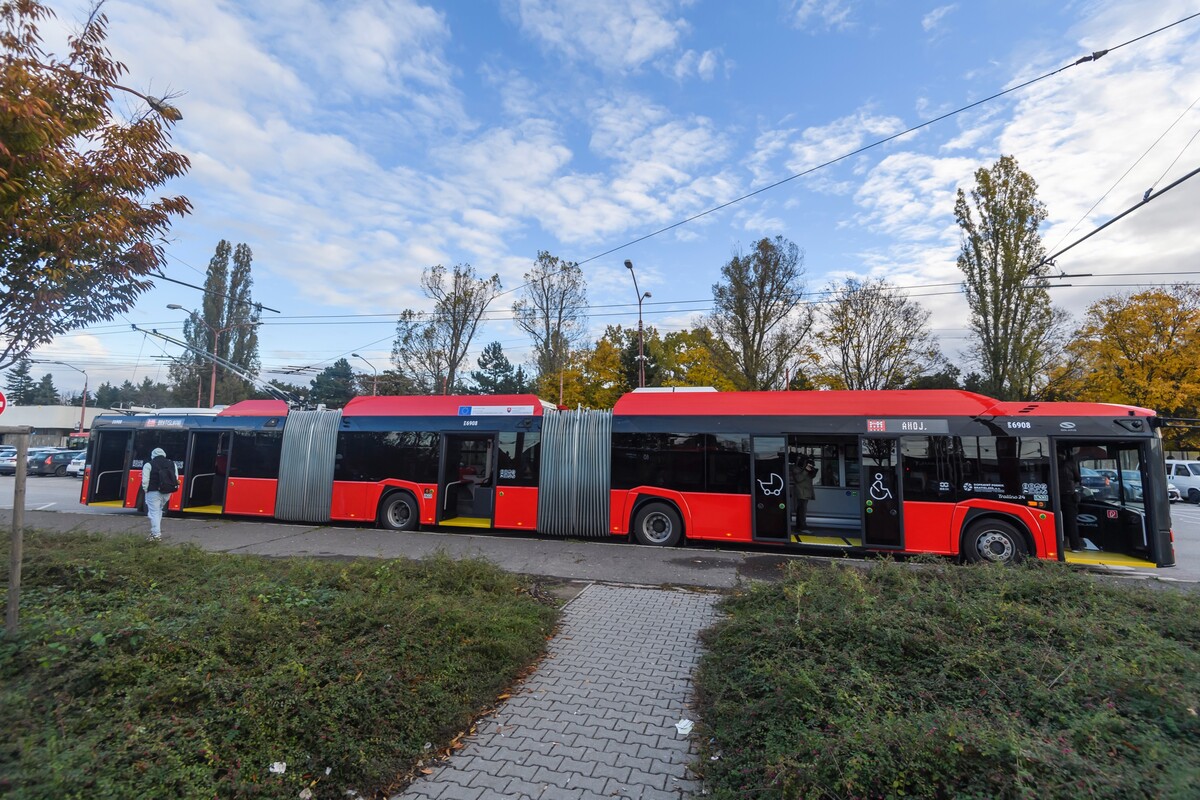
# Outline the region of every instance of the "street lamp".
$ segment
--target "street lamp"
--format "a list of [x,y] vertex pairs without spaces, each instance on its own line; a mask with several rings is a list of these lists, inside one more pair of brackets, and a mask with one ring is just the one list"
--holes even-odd
[[[215,391],[217,371],[217,355],[219,335],[240,327],[257,325],[257,322],[246,322],[238,323],[218,329],[214,328],[201,316],[194,311],[188,312],[193,319],[201,323],[212,333],[213,339],[212,355],[211,359],[212,363],[210,382],[209,408],[215,407]],[[178,304],[168,304],[167,309],[188,311]]]
[[361,355],[356,353],[351,353],[352,357],[358,358],[362,360],[370,366],[373,372],[373,389],[372,394],[373,396],[377,395],[377,384],[378,374],[376,369],[371,362]]
[[84,375],[85,380],[82,399],[79,429],[80,434],[84,433],[85,418],[86,412],[86,404],[88,396],[88,376],[86,371],[66,362],[54,360],[38,360],[34,363],[56,364],[70,368],[80,372]]
[[650,292],[641,293],[636,280],[636,275],[632,261],[628,259],[624,261],[625,267],[630,270],[635,286],[635,291],[638,295],[638,309],[639,317],[638,334],[639,354],[638,358],[639,362],[639,387],[645,387],[644,352],[644,338],[643,329],[642,306],[643,300],[652,296]]

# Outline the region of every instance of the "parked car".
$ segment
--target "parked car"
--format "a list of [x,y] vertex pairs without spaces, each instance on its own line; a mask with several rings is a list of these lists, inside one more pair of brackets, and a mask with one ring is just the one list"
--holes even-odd
[[41,476],[52,475],[61,477],[67,475],[67,465],[77,456],[77,451],[69,450],[56,450],[39,454],[30,458],[30,473]]
[[1096,470],[1081,466],[1080,471],[1082,485],[1084,489],[1084,495],[1104,499],[1112,496],[1110,479]]
[[[52,448],[32,448],[28,449],[26,472],[31,473],[35,472],[35,461],[38,457],[42,457],[49,452],[57,452],[57,450]],[[15,451],[10,455],[0,456],[0,475],[13,475],[16,471],[16,455]]]
[[1166,467],[1167,479],[1178,487],[1184,499],[1194,503],[1200,503],[1200,461],[1178,460],[1166,460]]
[[67,465],[66,470],[66,474],[81,478],[83,477],[86,458],[86,452],[79,452]]
[[1168,499],[1169,503],[1174,504],[1182,499],[1181,494],[1179,490],[1174,483],[1168,483]]

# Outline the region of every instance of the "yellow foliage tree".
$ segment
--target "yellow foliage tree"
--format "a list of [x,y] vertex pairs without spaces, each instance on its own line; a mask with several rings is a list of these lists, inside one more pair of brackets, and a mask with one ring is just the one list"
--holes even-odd
[[1066,392],[1082,400],[1128,404],[1150,408],[1173,415],[1194,415],[1200,402],[1200,287],[1178,285],[1167,289],[1152,289],[1132,295],[1117,295],[1103,298],[1092,305],[1068,350],[1074,361],[1071,380],[1074,385]]
[[735,391],[736,387],[731,379],[720,370],[713,357],[709,334],[704,328],[667,333],[663,339],[664,363],[661,370],[662,386],[710,386],[722,391]]

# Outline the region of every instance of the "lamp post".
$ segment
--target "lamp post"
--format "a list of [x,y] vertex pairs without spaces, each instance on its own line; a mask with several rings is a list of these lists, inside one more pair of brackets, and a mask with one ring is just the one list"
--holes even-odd
[[639,387],[645,387],[644,352],[644,341],[642,307],[643,300],[652,296],[650,292],[641,293],[636,280],[636,275],[632,261],[627,259],[624,262],[625,267],[631,272],[635,287],[635,291],[638,295],[638,310],[639,316],[638,335],[639,353],[638,357],[639,365]]
[[[215,407],[215,389],[217,373],[217,351],[220,334],[230,331],[238,327],[251,326],[257,325],[257,322],[250,322],[238,323],[218,329],[209,324],[205,319],[194,311],[188,311],[192,318],[201,323],[212,333],[213,339],[212,355],[211,359],[212,363],[210,382],[209,408]],[[177,304],[168,304],[166,308],[174,310],[188,310]]]
[[56,364],[70,368],[80,372],[84,375],[85,381],[83,391],[81,407],[81,414],[79,426],[79,433],[83,434],[86,414],[86,404],[88,396],[88,376],[86,371],[66,362],[54,360],[38,360],[34,363]]
[[371,362],[361,355],[357,353],[351,353],[352,357],[358,358],[362,360],[370,366],[373,372],[372,396],[377,395],[377,382],[378,374],[376,369]]

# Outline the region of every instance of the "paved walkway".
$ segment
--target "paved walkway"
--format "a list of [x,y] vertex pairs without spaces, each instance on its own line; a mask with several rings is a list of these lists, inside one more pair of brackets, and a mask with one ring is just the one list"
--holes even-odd
[[406,800],[476,800],[495,797],[555,800],[606,800],[628,798],[680,800],[698,792],[698,783],[689,776],[688,765],[692,757],[689,738],[678,733],[675,725],[681,718],[696,718],[690,708],[692,672],[701,654],[696,634],[715,620],[715,595],[683,591],[592,585],[566,606],[561,631],[550,643],[548,655],[535,672],[494,715],[481,721],[476,734],[449,761],[396,797]]

